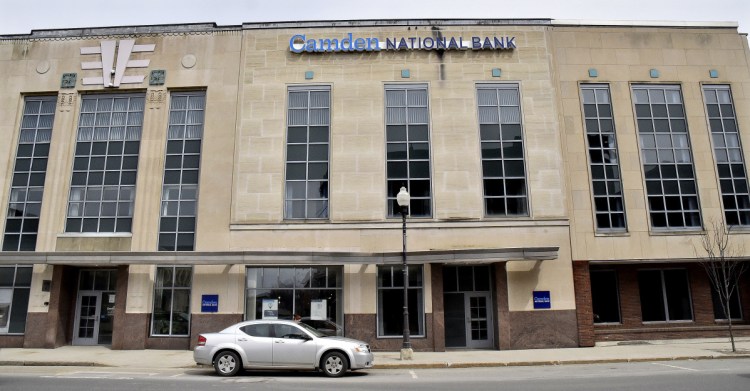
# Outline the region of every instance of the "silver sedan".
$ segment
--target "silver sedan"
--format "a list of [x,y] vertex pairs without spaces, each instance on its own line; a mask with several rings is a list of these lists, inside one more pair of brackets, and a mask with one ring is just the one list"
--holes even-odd
[[232,376],[238,373],[240,369],[318,369],[330,377],[340,377],[349,369],[353,370],[372,367],[374,358],[369,347],[365,342],[348,338],[326,335],[303,323],[281,320],[253,320],[236,324],[216,333],[207,333],[198,335],[198,343],[193,352],[194,359],[198,364],[213,365],[218,375],[225,376]]

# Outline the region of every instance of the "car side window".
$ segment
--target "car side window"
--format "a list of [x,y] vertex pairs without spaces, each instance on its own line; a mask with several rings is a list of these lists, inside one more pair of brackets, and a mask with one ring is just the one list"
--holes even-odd
[[309,339],[308,335],[298,328],[294,326],[290,325],[282,324],[275,324],[274,326],[275,338],[300,339]]
[[254,337],[272,337],[272,328],[270,324],[255,324],[251,325],[247,325],[240,328],[244,333]]

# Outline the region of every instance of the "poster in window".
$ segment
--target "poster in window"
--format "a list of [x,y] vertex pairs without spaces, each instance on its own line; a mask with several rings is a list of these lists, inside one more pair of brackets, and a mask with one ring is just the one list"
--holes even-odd
[[318,299],[316,300],[311,300],[311,305],[310,312],[312,320],[327,320],[327,307],[325,299]]
[[12,289],[0,289],[0,327],[1,331],[6,332],[9,320],[10,312],[10,308],[12,296]]
[[262,304],[262,319],[278,319],[278,299],[263,299]]

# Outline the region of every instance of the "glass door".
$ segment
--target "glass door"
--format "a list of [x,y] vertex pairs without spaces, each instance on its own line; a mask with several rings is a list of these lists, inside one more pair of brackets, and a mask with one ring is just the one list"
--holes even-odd
[[99,292],[80,291],[78,295],[73,342],[74,345],[93,345],[97,344],[98,321],[100,308],[99,304],[100,298]]
[[490,313],[490,293],[479,293],[465,292],[466,326],[467,347],[472,348],[491,348],[493,345],[492,337],[493,331]]
[[79,289],[77,297],[72,343],[76,345],[108,345],[112,343],[115,303],[116,270],[102,269],[95,270],[81,270],[79,278]]

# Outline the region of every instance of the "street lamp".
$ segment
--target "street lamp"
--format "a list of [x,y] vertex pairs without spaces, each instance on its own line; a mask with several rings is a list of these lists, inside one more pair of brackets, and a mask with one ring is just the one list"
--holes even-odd
[[402,246],[403,278],[403,341],[400,356],[401,360],[411,360],[413,352],[410,341],[409,317],[408,310],[408,291],[407,286],[409,280],[406,253],[406,218],[410,202],[410,196],[406,188],[402,186],[396,198],[401,211],[402,221]]

